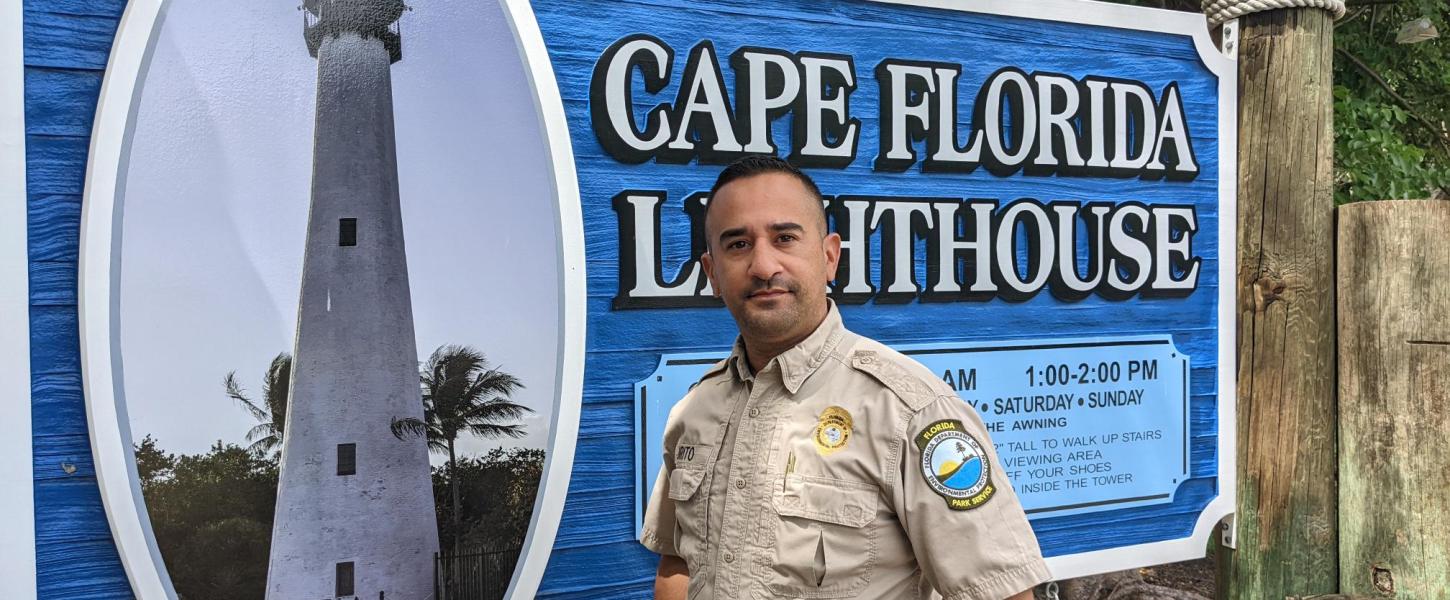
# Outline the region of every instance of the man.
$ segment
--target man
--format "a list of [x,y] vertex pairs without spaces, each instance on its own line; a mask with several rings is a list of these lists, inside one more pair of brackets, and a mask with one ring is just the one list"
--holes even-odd
[[859,598],[864,599],[927,598],[933,590],[951,600],[1031,600],[1031,587],[1050,578],[1036,541],[979,417],[941,380],[919,364],[879,343],[847,331],[826,292],[840,257],[841,237],[828,231],[819,191],[808,176],[776,157],[746,157],[727,167],[716,181],[705,215],[706,250],[701,259],[714,293],[723,300],[741,331],[730,357],[714,366],[672,411],[665,429],[663,466],[653,492],[641,536],[642,543],[662,556],[654,588],[659,599]]

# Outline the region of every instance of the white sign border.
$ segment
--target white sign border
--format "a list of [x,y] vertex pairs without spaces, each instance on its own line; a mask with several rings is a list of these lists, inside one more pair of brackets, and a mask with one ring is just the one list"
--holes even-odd
[[[115,324],[120,198],[141,84],[168,0],[131,0],[117,32],[98,103],[87,173],[82,221],[79,290],[82,368],[98,480],[114,538],[134,593],[142,600],[176,598],[158,551],[139,488],[121,388],[121,361]],[[1006,0],[873,0],[878,2],[1056,21],[1069,14],[1075,23],[1191,36],[1203,64],[1219,78],[1220,255],[1219,260],[1219,495],[1203,510],[1190,537],[1047,559],[1054,577],[1059,579],[1201,557],[1217,523],[1235,510],[1235,322],[1232,282],[1236,281],[1236,221],[1237,57],[1217,51],[1201,15],[1080,0],[1038,0],[1028,3]],[[548,55],[529,0],[501,0],[526,65],[553,166],[560,245],[561,322],[556,418],[533,521],[507,597],[530,598],[535,594],[550,554],[567,493],[578,426],[583,384],[586,288],[582,218],[567,119]]]
[[0,549],[5,549],[0,564],[0,597],[23,599],[36,598],[37,590],[33,479],[32,396],[30,360],[28,224],[24,103],[23,0],[6,0],[0,4],[0,333],[0,355],[7,358],[0,362],[0,456],[0,488],[7,492],[0,496],[0,515],[6,515],[6,527],[0,527]]
[[[1047,563],[1056,580],[1205,557],[1208,540],[1220,522],[1234,512],[1236,499],[1236,360],[1236,313],[1234,309],[1234,284],[1236,280],[1237,158],[1237,44],[1229,44],[1230,52],[1220,52],[1209,33],[1206,18],[1200,14],[1081,0],[869,0],[875,2],[1173,34],[1190,36],[1202,64],[1219,79],[1219,193],[1218,404],[1218,494],[1201,512],[1190,537],[1048,558]],[[558,88],[546,50],[525,53],[527,66],[540,98],[551,102],[558,98]],[[521,40],[541,38],[528,0],[502,0],[512,16],[527,15],[514,23]],[[568,140],[567,122],[560,119],[544,119],[547,138]],[[562,110],[561,106],[541,103],[539,110],[545,114]],[[1225,25],[1226,44],[1231,40],[1236,21]],[[562,508],[564,496],[541,498]],[[572,153],[554,151],[556,161]],[[583,238],[566,243],[583,245]]]

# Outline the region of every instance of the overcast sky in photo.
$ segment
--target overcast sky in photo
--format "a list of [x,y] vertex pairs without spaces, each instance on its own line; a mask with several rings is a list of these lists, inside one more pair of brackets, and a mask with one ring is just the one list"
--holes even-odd
[[[225,2],[171,1],[144,82],[124,187],[120,286],[120,324],[125,398],[135,441],[151,434],[167,452],[200,453],[219,440],[239,444],[255,420],[223,393],[223,377],[232,370],[254,399],[261,399],[261,378],[275,354],[292,351],[309,200],[316,68],[302,37],[303,17],[295,1]],[[521,59],[498,2],[420,3],[402,18],[403,58],[392,70],[400,185],[419,360],[443,344],[471,344],[526,384],[513,398],[538,412],[524,420],[529,434],[520,441],[464,440],[464,454],[478,454],[498,445],[546,448],[556,387],[558,288],[554,207],[545,150]]]

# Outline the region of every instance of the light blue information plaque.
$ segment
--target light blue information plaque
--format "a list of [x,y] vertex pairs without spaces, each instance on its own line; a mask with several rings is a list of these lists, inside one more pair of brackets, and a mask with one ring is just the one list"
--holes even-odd
[[[952,387],[981,416],[1001,457],[1006,476],[1019,495],[1030,520],[1172,502],[1177,487],[1189,474],[1189,358],[1174,346],[1171,336],[1134,336],[897,345],[896,349],[923,363]],[[635,384],[637,449],[640,478],[637,487],[637,524],[660,466],[663,431],[670,410],[708,368],[727,354],[717,353],[664,354],[652,376]]]

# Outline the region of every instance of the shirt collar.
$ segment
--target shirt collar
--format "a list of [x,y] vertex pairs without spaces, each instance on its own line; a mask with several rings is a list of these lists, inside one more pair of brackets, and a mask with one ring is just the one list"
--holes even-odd
[[[779,366],[782,382],[791,394],[795,394],[807,378],[815,372],[831,355],[843,337],[845,330],[838,309],[833,301],[828,300],[828,311],[826,317],[813,333],[793,347],[780,354],[771,361]],[[730,370],[739,381],[752,381],[754,376],[746,359],[743,338],[737,337],[731,355],[728,360]]]

